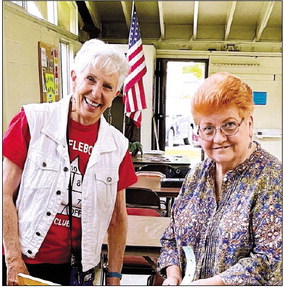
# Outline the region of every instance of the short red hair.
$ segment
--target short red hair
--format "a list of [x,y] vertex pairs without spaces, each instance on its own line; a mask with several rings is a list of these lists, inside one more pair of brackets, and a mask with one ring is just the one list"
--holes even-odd
[[200,120],[200,116],[203,115],[214,114],[215,111],[220,110],[226,108],[234,107],[238,109],[240,117],[245,118],[252,115],[254,107],[253,101],[252,90],[249,86],[238,77],[226,72],[219,72],[208,77],[203,83],[197,90],[192,100],[191,108],[195,124],[198,124]]

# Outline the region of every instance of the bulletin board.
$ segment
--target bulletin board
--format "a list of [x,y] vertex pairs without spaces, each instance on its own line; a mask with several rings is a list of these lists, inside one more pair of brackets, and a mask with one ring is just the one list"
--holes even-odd
[[40,101],[41,103],[45,102],[49,103],[57,101],[60,99],[59,93],[60,89],[59,84],[59,66],[58,49],[50,45],[46,44],[42,42],[38,42],[38,47],[39,69],[40,95]]

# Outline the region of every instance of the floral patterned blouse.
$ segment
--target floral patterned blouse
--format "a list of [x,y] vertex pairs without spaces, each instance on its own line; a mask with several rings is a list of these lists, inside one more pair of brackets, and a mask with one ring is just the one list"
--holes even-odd
[[161,239],[162,247],[158,263],[158,270],[164,275],[166,266],[175,265],[180,266],[184,276],[186,261],[182,246],[189,246],[193,248],[196,259],[196,268],[194,280],[211,277],[219,274],[226,285],[282,285],[282,166],[279,160],[264,150],[257,143],[257,148],[249,158],[233,170],[227,172],[222,181],[222,195],[219,202],[216,202],[214,178],[215,170],[215,164],[211,159],[207,159],[199,164],[188,174],[179,194],[174,203],[171,215],[171,220]]

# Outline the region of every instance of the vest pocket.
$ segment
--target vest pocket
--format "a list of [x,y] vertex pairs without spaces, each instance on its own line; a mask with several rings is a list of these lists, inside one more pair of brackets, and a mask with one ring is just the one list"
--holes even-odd
[[54,159],[47,158],[46,156],[33,154],[27,158],[26,167],[26,171],[24,175],[25,177],[25,182],[27,183],[27,187],[33,189],[50,189],[53,183],[57,176],[59,176],[60,163]]
[[97,197],[101,205],[106,206],[111,206],[111,203],[115,201],[118,178],[117,172],[113,170],[100,170],[95,173],[97,192]]

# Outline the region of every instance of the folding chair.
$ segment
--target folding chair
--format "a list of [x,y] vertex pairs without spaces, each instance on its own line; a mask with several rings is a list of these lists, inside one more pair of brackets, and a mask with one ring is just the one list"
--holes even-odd
[[[166,210],[161,208],[161,200],[157,193],[152,190],[151,188],[133,187],[133,186],[126,189],[126,207],[128,208],[145,209],[155,210],[160,216],[164,216],[166,211]],[[136,212],[141,213],[141,209],[140,211],[136,211]],[[164,204],[163,201],[162,204]],[[142,214],[145,215],[147,214]]]
[[[153,191],[158,190],[161,188],[161,183],[162,179],[165,179],[166,177],[163,173],[156,171],[137,171],[136,173],[138,180],[135,184],[130,187],[147,188],[153,190]],[[160,198],[160,203],[163,207],[163,209],[167,212],[164,214],[165,216],[168,211],[168,205],[166,201],[166,200]]]
[[166,177],[165,175],[160,172],[152,171],[137,171],[136,173],[138,180],[135,184],[130,187],[133,187],[148,188],[153,190],[158,189],[160,188],[161,180]]

